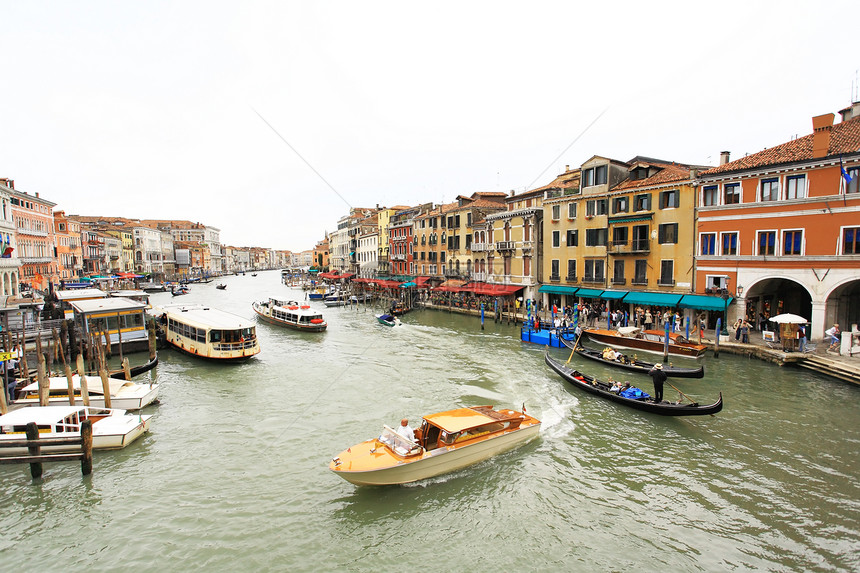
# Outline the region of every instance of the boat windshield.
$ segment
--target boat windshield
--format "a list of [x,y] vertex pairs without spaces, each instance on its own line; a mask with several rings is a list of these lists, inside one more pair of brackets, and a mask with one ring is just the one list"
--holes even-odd
[[420,446],[416,443],[408,440],[386,425],[384,425],[382,432],[379,437],[378,440],[395,453],[402,456],[414,455],[420,453]]

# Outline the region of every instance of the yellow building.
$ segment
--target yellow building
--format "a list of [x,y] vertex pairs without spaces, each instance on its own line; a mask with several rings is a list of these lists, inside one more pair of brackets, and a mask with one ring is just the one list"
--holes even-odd
[[476,225],[484,230],[485,216],[506,210],[506,194],[498,192],[475,192],[470,197],[458,196],[456,202],[450,205],[446,215],[446,224],[447,232],[445,236],[447,255],[447,263],[446,276],[452,278],[465,281],[474,279],[473,272],[473,259],[472,246]]
[[625,162],[595,156],[581,165],[579,194],[558,194],[543,202],[545,227],[544,271],[547,277],[540,290],[545,304],[563,305],[596,301],[631,312],[640,305],[674,308],[695,307],[681,303],[682,296],[692,294],[695,214],[694,167],[641,157]]
[[122,245],[121,263],[120,267],[122,271],[127,272],[133,271],[134,259],[134,235],[131,229],[116,227],[108,227],[103,230],[105,234],[121,239]]

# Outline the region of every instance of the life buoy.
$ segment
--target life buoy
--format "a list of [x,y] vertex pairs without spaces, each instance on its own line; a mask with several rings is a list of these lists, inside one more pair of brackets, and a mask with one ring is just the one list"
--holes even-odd
[[298,308],[298,306],[289,306],[288,309],[293,310],[299,309]]
[[308,309],[311,307],[308,305],[302,305],[301,308],[304,309]]
[[324,322],[323,319],[317,318],[315,318],[310,320],[310,322],[314,324],[320,324]]

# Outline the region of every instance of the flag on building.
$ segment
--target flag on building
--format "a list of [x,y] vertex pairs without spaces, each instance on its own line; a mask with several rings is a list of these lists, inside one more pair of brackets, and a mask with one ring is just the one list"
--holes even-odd
[[842,158],[840,155],[840,166],[841,174],[844,180],[846,185],[847,185],[851,183],[853,179],[848,173],[843,164]]

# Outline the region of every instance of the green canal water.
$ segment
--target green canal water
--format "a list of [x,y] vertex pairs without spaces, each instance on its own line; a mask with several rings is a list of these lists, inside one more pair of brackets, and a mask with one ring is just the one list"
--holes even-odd
[[[394,329],[376,324],[371,307],[326,309],[329,330],[319,334],[299,333],[260,323],[261,355],[241,365],[215,365],[166,350],[151,377],[161,384],[161,403],[146,410],[154,416],[150,434],[122,451],[95,453],[93,476],[82,479],[78,463],[47,464],[43,481],[32,482],[27,466],[0,466],[0,571],[417,571],[747,571],[855,571],[860,569],[860,389],[816,374],[729,355],[705,357],[705,379],[669,381],[704,403],[723,393],[726,408],[715,417],[665,418],[610,404],[570,388],[543,363],[543,348],[519,342],[517,327],[487,322],[483,331],[477,318],[429,310],[411,313]],[[358,489],[330,472],[326,464],[342,449],[377,434],[383,424],[464,405],[520,406],[543,421],[540,437],[521,448],[455,473],[407,486]],[[200,284],[178,302],[203,302],[251,318],[253,299],[304,295],[281,284],[277,272],[264,273],[226,278],[227,290]],[[648,377],[614,374],[650,390]],[[582,370],[606,378],[611,372],[582,362]],[[153,303],[173,302],[169,294],[158,294]]]

